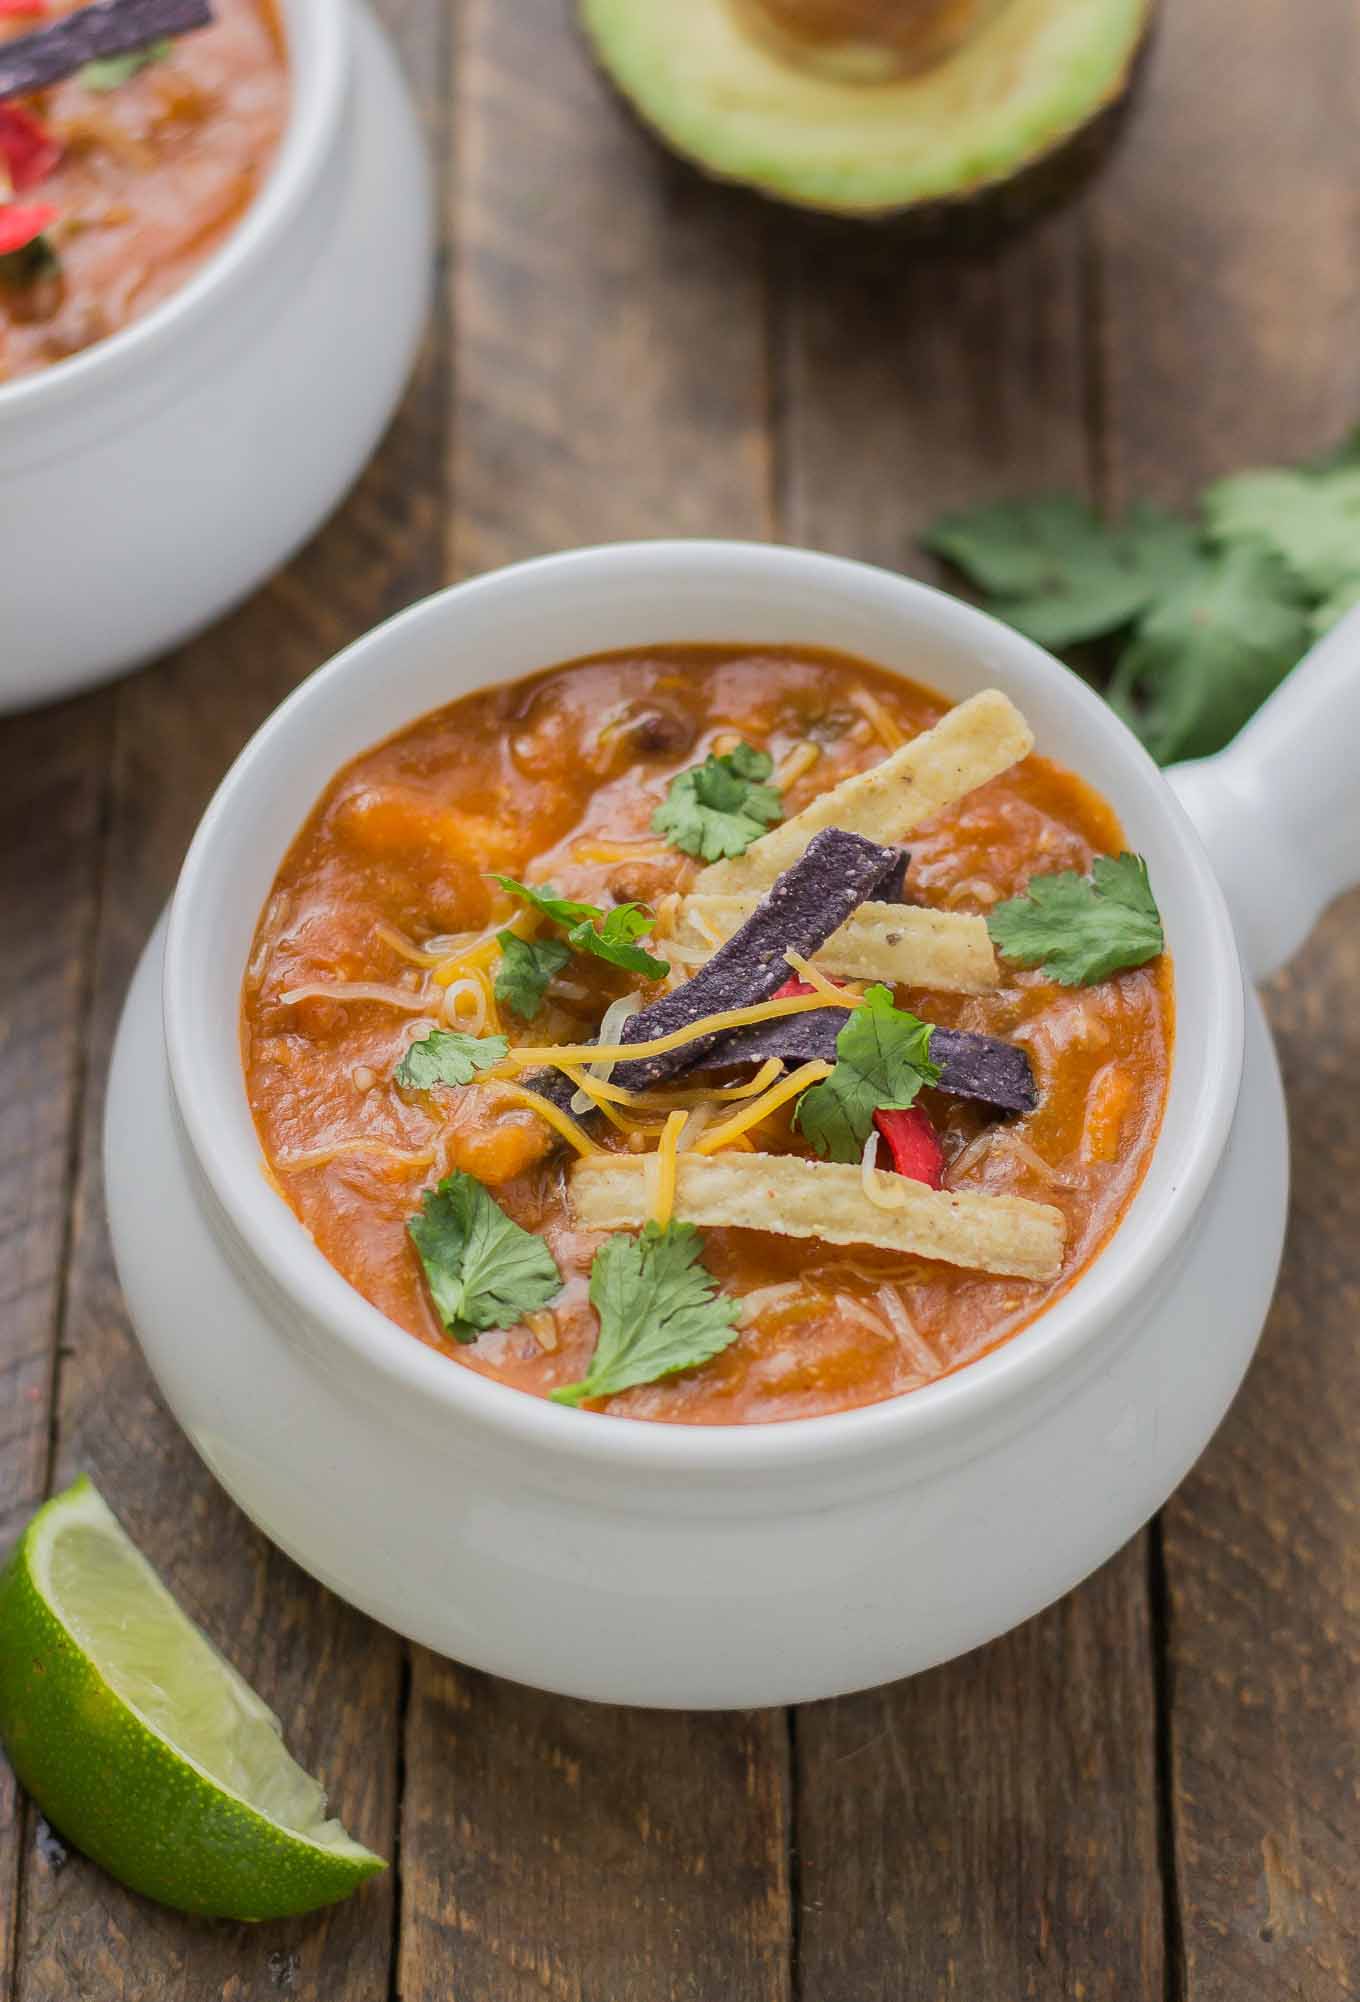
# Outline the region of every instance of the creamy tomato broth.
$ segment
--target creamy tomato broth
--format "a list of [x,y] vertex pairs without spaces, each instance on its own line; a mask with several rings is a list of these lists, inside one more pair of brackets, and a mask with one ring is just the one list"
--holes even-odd
[[[637,899],[661,916],[646,945],[666,956],[666,915],[705,867],[650,828],[674,778],[740,741],[770,755],[784,819],[934,725],[948,706],[929,691],[858,660],[808,649],[662,647],[581,661],[458,700],[356,759],[333,780],[285,858],[259,927],[243,991],[243,1051],[250,1103],[276,1187],[337,1269],[392,1321],[462,1365],[538,1396],[585,1377],[600,1326],[588,1297],[591,1262],[605,1234],[582,1228],[570,1195],[575,1153],[503,1080],[411,1091],[393,1078],[407,1049],[445,1021],[444,996],[459,982],[459,1021],[489,1012],[514,1045],[580,1044],[593,1038],[612,1000],[661,988],[579,952],[562,963],[533,1022],[520,1022],[485,991],[500,959],[495,930],[513,920],[526,937],[563,936],[496,885],[497,872],[600,907]],[[702,1261],[721,1291],[745,1301],[738,1336],[709,1362],[612,1396],[608,1411],[668,1422],[762,1422],[838,1411],[906,1393],[988,1351],[1034,1319],[1101,1249],[1136,1190],[1156,1139],[1168,1079],[1173,1021],[1171,973],[1165,956],[1080,987],[1001,963],[996,986],[976,994],[898,986],[893,1000],[926,1023],[1003,1039],[1028,1054],[1038,1103],[1020,1118],[926,1086],[918,1101],[942,1148],[945,1191],[1029,1198],[1066,1225],[1060,1269],[1042,1280],[977,1270],[899,1251],[737,1227],[703,1230]],[[1042,756],[1031,754],[909,834],[908,902],[945,913],[984,916],[1040,875],[1089,867],[1124,846],[1116,816],[1086,783]],[[564,1282],[552,1307],[461,1345],[442,1326],[407,1226],[430,1188],[460,1169],[488,1187],[505,1213],[546,1242]],[[763,1154],[811,1153],[786,1103],[734,1144]],[[654,1150],[661,1111],[647,1109],[628,1133],[591,1115],[592,1144],[623,1153]]]
[[[176,291],[237,223],[255,198],[272,163],[288,115],[289,87],[284,32],[275,0],[214,0],[213,24],[148,50],[149,61],[91,65],[44,90],[0,105],[0,166],[12,170],[0,178],[0,233],[7,243],[6,220],[26,215],[46,224],[25,246],[0,257],[0,383],[40,370],[117,332]],[[35,0],[35,12],[0,16],[0,42],[38,30],[79,9],[82,0]]]

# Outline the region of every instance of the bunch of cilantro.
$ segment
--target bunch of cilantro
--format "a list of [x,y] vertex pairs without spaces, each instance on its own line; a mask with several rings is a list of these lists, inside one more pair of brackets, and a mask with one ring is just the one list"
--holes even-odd
[[1105,523],[1085,503],[1068,495],[990,504],[939,518],[923,537],[924,546],[953,563],[985,594],[986,608],[1052,651],[1083,650],[1074,665],[1096,670],[1110,701],[1161,763],[1211,754],[1228,742],[1324,632],[1360,600],[1360,429],[1334,453],[1296,467],[1250,471],[1216,482],[1201,495],[1198,523],[1148,504],[1134,506],[1121,521]]

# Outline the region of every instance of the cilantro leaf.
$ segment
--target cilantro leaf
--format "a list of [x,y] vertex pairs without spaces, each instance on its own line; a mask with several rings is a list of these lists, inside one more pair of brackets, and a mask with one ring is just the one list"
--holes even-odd
[[394,1073],[395,1082],[409,1089],[428,1090],[438,1085],[464,1086],[476,1075],[492,1067],[507,1055],[509,1047],[506,1037],[492,1036],[478,1038],[464,1032],[435,1029],[423,1038],[412,1043]]
[[96,58],[84,64],[77,74],[77,81],[86,89],[100,93],[108,93],[130,80],[146,68],[167,58],[173,49],[173,39],[166,37],[152,41],[139,48],[118,55]]
[[544,1242],[514,1222],[472,1175],[458,1170],[423,1195],[421,1213],[409,1220],[407,1227],[420,1258],[433,1303],[446,1330],[460,1343],[472,1343],[480,1331],[513,1326],[529,1312],[546,1306],[561,1291],[561,1276]]
[[684,852],[710,862],[740,855],[771,825],[783,818],[780,791],[768,782],[774,767],[770,756],[743,742],[726,755],[710,754],[703,764],[683,772],[671,781],[665,801],[654,810],[650,826]]
[[805,1092],[798,1101],[796,1123],[821,1157],[846,1162],[859,1160],[878,1110],[908,1110],[922,1087],[938,1082],[942,1068],[929,1060],[933,1026],[894,1006],[890,989],[879,984],[868,989],[862,1004],[852,1009],[836,1040],[836,1065],[829,1076]]
[[498,933],[502,956],[493,984],[495,998],[523,1021],[529,1022],[538,1014],[550,981],[571,959],[571,949],[558,939],[525,940],[509,930]]
[[1181,518],[1145,504],[1132,509],[1120,523],[1107,524],[1076,497],[1057,495],[1032,500],[993,503],[939,518],[922,538],[923,546],[948,559],[992,597],[989,609],[1041,644],[1055,649],[1103,637],[1125,626],[1186,573],[1194,560],[1198,540],[1193,526]]
[[1141,966],[1164,951],[1164,934],[1143,858],[1126,852],[1117,857],[1097,857],[1090,880],[1072,871],[1031,878],[1024,895],[995,907],[987,921],[993,943],[1003,956],[1024,967],[1041,966],[1050,978],[1062,985],[1089,985],[1121,969]]
[[662,1230],[653,1220],[637,1239],[623,1234],[609,1238],[594,1255],[589,1296],[601,1322],[597,1343],[586,1377],[551,1392],[554,1401],[575,1406],[587,1399],[604,1398],[708,1361],[737,1339],[740,1302],[717,1294],[715,1281],[699,1261],[702,1248],[699,1232],[690,1224],[672,1223]]
[[1227,546],[1257,545],[1273,551],[1308,592],[1328,598],[1346,586],[1360,584],[1360,465],[1344,457],[1328,469],[1291,471],[1282,469],[1250,472],[1220,481],[1202,497],[1208,533],[1214,541]]
[[589,953],[609,963],[651,978],[663,978],[669,971],[669,964],[647,953],[633,942],[650,931],[655,921],[638,903],[616,905],[607,912],[591,904],[557,897],[549,886],[532,887],[498,874],[494,878],[509,894],[530,905],[547,919],[566,928],[568,944],[576,951]]
[[1213,753],[1228,742],[1285,677],[1307,649],[1311,636],[1305,597],[1278,555],[1259,544],[1245,543],[1205,557],[1176,590],[1147,615],[1114,669],[1108,692],[1111,703],[1137,733],[1160,764]]

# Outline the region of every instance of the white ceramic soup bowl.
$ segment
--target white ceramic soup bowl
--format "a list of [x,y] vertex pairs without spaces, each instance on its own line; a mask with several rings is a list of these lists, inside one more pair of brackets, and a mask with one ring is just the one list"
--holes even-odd
[[0,711],[54,699],[143,662],[203,626],[274,571],[336,505],[372,451],[408,376],[426,311],[432,230],[429,188],[416,120],[389,46],[360,0],[281,0],[288,33],[292,108],[278,157],[260,194],[232,234],[185,285],[139,322],[47,370],[0,387]]
[[[387,1624],[465,1663],[592,1699],[676,1706],[748,1706],[822,1697],[917,1671],[969,1648],[1040,1609],[1110,1555],[1164,1499],[1204,1446],[1237,1387],[1261,1328],[1277,1270],[1286,1201],[1286,1137],[1277,1070],[1209,855],[1169,784],[1103,703],[1050,656],[973,609],[923,585],[842,560],[771,547],[696,542],[616,546],[543,560],[479,579],[418,605],[351,648],[295,691],[240,756],[202,821],[164,926],[137,975],[115,1055],[107,1122],[107,1192],[118,1265],[147,1357],[172,1407],[215,1474],[264,1530],[320,1579]],[[844,1414],[753,1428],[667,1426],[559,1408],[465,1370],[392,1325],[341,1279],[267,1181],[242,1082],[238,993],[254,927],[284,850],[333,772],[375,740],[466,691],[585,653],[661,641],[798,643],[839,648],[918,678],[955,698],[999,684],[1023,707],[1044,750],[1087,776],[1113,804],[1149,865],[1175,960],[1179,1032],[1164,1130],[1142,1187],[1109,1248],[1041,1319],[994,1354],[915,1394]],[[1181,784],[1221,855],[1248,843],[1256,865],[1232,876],[1255,972],[1297,941],[1327,894],[1357,873],[1360,829],[1344,759],[1358,700],[1338,641],[1300,673],[1229,756],[1187,772]],[[1324,833],[1348,815],[1345,843]]]

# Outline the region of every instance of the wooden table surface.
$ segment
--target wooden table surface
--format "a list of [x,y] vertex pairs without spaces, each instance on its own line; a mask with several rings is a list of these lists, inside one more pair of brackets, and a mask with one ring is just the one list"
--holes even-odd
[[0,727],[0,1330],[5,1378],[0,1494],[6,1541],[49,1490],[88,1468],[178,1594],[272,1704],[353,1831],[396,1861],[384,1879],[329,1915],[256,1929],[191,1922],[137,1900],[51,1840],[6,1775],[0,1791],[0,1946],[13,1998],[362,2002],[1163,2002],[1336,2002],[1360,1992],[1360,1833],[1356,1750],[1360,1673],[1360,901],[1341,905],[1269,997],[1294,1116],[1295,1198],[1286,1276],[1258,1362],[1220,1436],[1157,1523],[1054,1610],[966,1660],[906,1684],[790,1712],[689,1716],[612,1711],[524,1691],[412,1649],[327,1595],[259,1537],[211,1481],[159,1402],[126,1323],[104,1232],[98,1137],[109,1048],[123,991],[203,803],[239,744],[298,678],[376,620],[448,580],[537,551],[669,531],[786,539],[919,570],[914,532],[944,504],[1067,484],[1117,506],[1135,494],[1182,501],[1210,474],[1323,447],[1360,413],[1360,14],[1353,0],[1169,0],[1148,88],[1123,155],[1083,204],[1002,251],[920,259],[884,236],[812,229],[704,186],[653,152],[591,74],[559,0],[386,0],[417,89],[440,182],[444,247],[436,321],[418,381],[361,487],[312,546],[248,606],[195,644],[124,685]]

